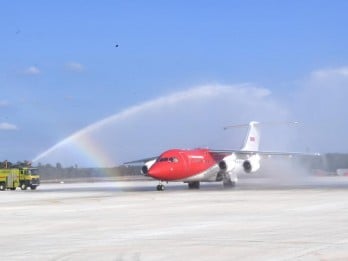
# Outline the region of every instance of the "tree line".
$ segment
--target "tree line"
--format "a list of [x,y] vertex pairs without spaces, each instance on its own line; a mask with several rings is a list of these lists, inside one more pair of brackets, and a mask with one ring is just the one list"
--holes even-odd
[[49,165],[51,164],[41,165],[39,164],[37,167],[39,171],[42,180],[68,179],[91,178],[111,178],[127,176],[132,176],[141,175],[140,168],[131,166],[130,167],[126,166],[121,166],[110,168],[79,168],[76,166],[67,167],[65,168],[58,164],[55,166]]
[[41,180],[65,180],[69,179],[90,178],[108,178],[128,176],[134,176],[141,175],[140,167],[136,166],[125,166],[123,165],[111,168],[79,168],[77,165],[68,167],[63,167],[61,163],[56,163],[56,165],[38,163],[38,165],[32,166],[31,161],[19,161],[14,163],[9,161],[0,162],[0,168],[14,168],[29,167],[33,167],[38,168]]

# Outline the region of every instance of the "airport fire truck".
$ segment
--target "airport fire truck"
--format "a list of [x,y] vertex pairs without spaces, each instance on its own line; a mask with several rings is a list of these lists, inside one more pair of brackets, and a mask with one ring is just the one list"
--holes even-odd
[[18,187],[19,187],[23,190],[25,190],[30,187],[33,191],[34,190],[40,185],[40,177],[38,173],[38,169],[37,168],[27,167],[21,167],[17,168],[4,168],[0,169],[0,190],[4,190],[9,189],[14,190]]

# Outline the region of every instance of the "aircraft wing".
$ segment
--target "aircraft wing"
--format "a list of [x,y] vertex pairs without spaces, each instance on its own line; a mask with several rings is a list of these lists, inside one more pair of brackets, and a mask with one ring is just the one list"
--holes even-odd
[[285,152],[265,151],[257,151],[237,150],[210,150],[210,153],[214,156],[218,158],[219,157],[224,157],[232,154],[236,154],[237,155],[241,158],[247,158],[253,155],[257,154],[264,158],[269,158],[273,156],[293,157],[296,156],[320,156],[320,153],[313,153],[293,152]]

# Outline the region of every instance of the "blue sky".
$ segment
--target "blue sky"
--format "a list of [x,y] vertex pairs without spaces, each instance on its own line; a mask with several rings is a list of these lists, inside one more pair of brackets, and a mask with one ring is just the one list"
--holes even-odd
[[[331,104],[344,116],[347,111],[342,100],[338,105],[334,102],[341,97],[333,96],[329,102],[322,99],[327,96],[329,86],[339,93],[346,93],[348,57],[347,15],[348,1],[55,1],[2,1],[0,11],[1,36],[0,77],[1,90],[0,103],[0,136],[2,143],[0,150],[0,159],[17,160],[32,159],[68,136],[98,121],[140,104],[187,90],[192,93],[192,88],[209,85],[234,86],[247,83],[249,88],[265,89],[271,93],[272,102],[277,103],[289,118],[302,118],[308,122],[313,119],[312,126],[316,131],[323,118],[304,113],[313,93],[322,93],[315,103],[321,107]],[[326,143],[318,146],[317,150],[334,151],[346,151],[347,142],[341,142],[328,138]],[[224,115],[227,123],[253,120],[253,113],[243,113],[248,104],[242,104],[236,109],[241,117]],[[191,117],[201,118],[208,113],[221,114],[226,108],[214,111],[213,104],[208,111]],[[153,114],[145,115],[137,121],[147,123],[151,117],[152,125],[161,126],[160,122],[153,121]],[[129,153],[126,159],[141,155],[141,146],[134,142],[137,153]],[[153,150],[144,150],[144,153],[156,153],[163,148],[154,146]],[[326,118],[331,120],[337,111],[328,112]],[[223,124],[222,121],[210,120],[209,125]],[[268,117],[274,119],[284,117],[283,113]],[[139,130],[139,135],[143,135],[150,128]],[[177,124],[180,128],[185,133],[185,125]],[[187,131],[188,141],[194,132]],[[326,130],[321,138],[332,131]],[[325,86],[318,91],[316,86]],[[300,100],[302,105],[293,105]],[[202,144],[207,139],[202,135]],[[211,146],[222,144],[211,142]],[[153,139],[149,132],[147,139]],[[53,161],[60,161],[58,155]],[[232,108],[234,104],[225,104]],[[142,137],[131,137],[135,140]],[[307,145],[315,148],[315,144]],[[235,102],[239,99],[225,102]]]

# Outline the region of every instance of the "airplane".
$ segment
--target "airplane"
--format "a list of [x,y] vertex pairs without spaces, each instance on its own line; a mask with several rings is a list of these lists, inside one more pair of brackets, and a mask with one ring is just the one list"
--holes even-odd
[[253,173],[260,169],[260,163],[262,156],[270,157],[273,155],[281,155],[290,157],[294,154],[305,154],[303,153],[269,152],[259,151],[260,139],[260,122],[252,121],[248,124],[244,124],[224,127],[224,129],[249,126],[243,145],[240,150],[213,150],[204,148],[194,149],[171,149],[164,152],[159,156],[123,163],[127,165],[138,163],[144,163],[141,169],[142,174],[153,178],[160,181],[156,188],[159,192],[165,189],[163,182],[169,182],[176,181],[187,183],[189,189],[200,189],[200,182],[222,182],[224,188],[231,188],[235,186],[238,181],[238,175],[244,173]]

